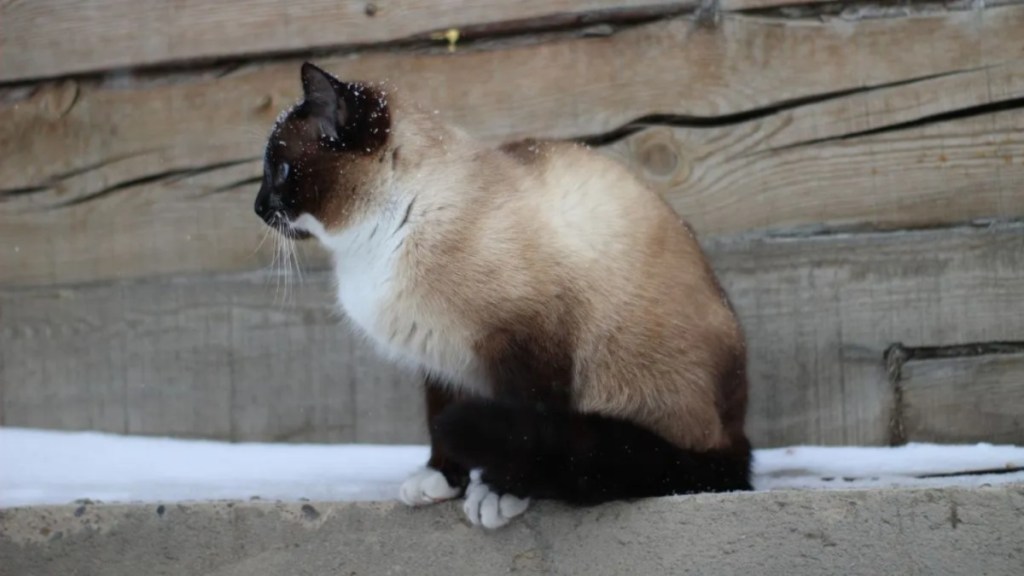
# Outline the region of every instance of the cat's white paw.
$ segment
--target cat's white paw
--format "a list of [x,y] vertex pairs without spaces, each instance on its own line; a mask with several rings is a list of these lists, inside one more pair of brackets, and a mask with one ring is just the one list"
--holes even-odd
[[511,519],[524,513],[529,506],[530,498],[519,498],[510,494],[498,494],[480,480],[480,473],[477,469],[471,473],[469,486],[466,491],[466,497],[463,509],[472,525],[479,525],[489,529],[495,529],[508,524]]
[[454,498],[459,495],[459,489],[450,485],[442,473],[432,468],[424,467],[409,476],[402,484],[400,488],[400,500],[408,506],[420,506],[437,503]]

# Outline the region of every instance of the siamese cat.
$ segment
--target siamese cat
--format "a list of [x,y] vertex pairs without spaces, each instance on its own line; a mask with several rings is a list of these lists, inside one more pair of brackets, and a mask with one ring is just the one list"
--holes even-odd
[[431,446],[430,460],[401,485],[400,500],[416,507],[465,495],[464,509],[471,523],[496,529],[524,512],[534,498],[588,505],[612,500],[698,492],[750,490],[751,446],[743,430],[748,394],[745,339],[736,315],[689,225],[661,198],[618,162],[576,144],[526,141],[494,148],[420,110],[384,84],[342,81],[308,62],[301,67],[302,100],[279,117],[266,144],[264,172],[254,209],[267,225],[289,238],[316,238],[333,256],[338,301],[348,319],[391,360],[423,371]]

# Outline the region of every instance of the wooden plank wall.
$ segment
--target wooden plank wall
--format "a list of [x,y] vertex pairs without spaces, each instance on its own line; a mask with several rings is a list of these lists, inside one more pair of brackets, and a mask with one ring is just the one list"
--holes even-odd
[[[304,246],[305,280],[280,300],[262,225],[251,213],[264,137],[274,116],[298,96],[298,64],[308,56],[344,77],[389,78],[411,99],[495,144],[524,137],[579,139],[628,164],[698,228],[750,336],[752,372],[751,434],[757,446],[924,441],[1024,441],[1024,380],[1018,357],[1024,343],[1024,1],[966,4],[727,0],[717,3],[605,0],[326,3],[237,0],[218,3],[105,0],[0,4],[0,424],[248,440],[418,442],[425,437],[416,377],[385,364],[332,313],[322,251]],[[455,26],[461,33],[453,49],[437,34]]]
[[908,361],[903,367],[900,383],[904,417],[902,434],[915,440],[939,442],[975,442],[1014,443],[1020,441],[1020,430],[1024,423],[1024,412],[1020,409],[1024,400],[1024,355],[1017,346],[1001,347],[996,344],[962,356],[945,355],[926,359]]

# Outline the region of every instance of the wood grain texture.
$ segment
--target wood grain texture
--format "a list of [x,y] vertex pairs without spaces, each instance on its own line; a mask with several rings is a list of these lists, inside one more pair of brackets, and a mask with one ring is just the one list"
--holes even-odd
[[117,68],[171,63],[189,60],[248,56],[392,42],[450,28],[475,27],[526,20],[534,20],[613,9],[623,10],[659,6],[684,6],[688,3],[651,0],[496,0],[367,0],[363,1],[295,0],[175,0],[37,0],[0,2],[0,82]]
[[358,442],[369,438],[384,442],[394,440],[392,429],[380,426],[378,410],[387,409],[388,417],[402,422],[417,406],[395,391],[411,380],[383,363],[332,314],[329,282],[303,283],[284,304],[274,282],[250,277],[149,282],[5,293],[0,299],[3,404],[4,423],[63,429],[95,429],[124,433],[245,440]]
[[859,19],[913,17],[919,15],[939,12],[976,10],[984,8],[1020,4],[1022,0],[987,0],[983,7],[972,0],[905,0],[898,2],[891,2],[871,0],[718,0],[714,3],[709,3],[710,7],[720,13],[737,12],[745,12],[761,16],[788,19],[802,18],[816,20],[835,18],[851,21]]
[[[1015,63],[978,71],[950,75],[857,94],[782,111],[742,123],[699,129],[663,126],[648,128],[608,146],[606,152],[628,164],[701,232],[716,234],[762,229],[886,229],[927,226],[983,218],[1017,218],[1024,214],[1024,65]],[[1000,109],[999,102],[1012,104]]]
[[903,429],[909,442],[975,442],[1024,444],[1024,353],[1011,353],[952,358],[938,358],[907,361],[902,367],[900,383],[903,401]]
[[[275,288],[259,275],[212,276],[173,282],[152,280],[62,289],[0,289],[0,359],[5,425],[103,429],[141,433],[291,441],[422,442],[426,436],[417,379],[384,363],[339,320],[331,317],[328,274],[310,275],[289,304],[275,304]],[[894,399],[883,356],[890,344],[945,346],[965,342],[1024,340],[1024,319],[1006,313],[1018,307],[1024,288],[1024,224],[989,228],[824,236],[802,239],[719,239],[707,243],[714,264],[737,307],[748,336],[752,381],[749,432],[758,446],[816,443],[887,444]]]
[[[875,227],[940,224],[968,218],[1021,216],[1023,112],[1011,106],[1023,95],[1024,6],[975,12],[841,23],[790,22],[726,14],[718,28],[697,28],[678,20],[635,28],[607,38],[567,41],[499,51],[446,55],[374,54],[324,63],[345,76],[373,77],[388,73],[420,103],[493,143],[526,136],[553,138],[609,134],[644,117],[668,123],[610,145],[606,151],[631,163],[705,234],[820,225]],[[10,285],[53,284],[187,272],[253,270],[267,261],[267,251],[252,254],[264,227],[250,212],[264,135],[277,111],[297,95],[297,64],[293,62],[255,67],[221,77],[124,88],[67,82],[44,86],[30,98],[0,104],[0,281]],[[516,83],[493,82],[496,68]]]
[[732,241],[725,247],[710,243],[711,252],[749,335],[752,378],[750,432],[763,446],[798,442],[887,444],[893,397],[883,357],[889,344],[944,346],[967,342],[1019,339],[1024,333],[1024,320],[1005,314],[1018,305],[1024,286],[1024,227],[1017,225],[987,229],[828,236],[799,240],[791,239]]
[[760,10],[785,6],[802,6],[827,3],[829,0],[720,0],[718,3],[722,11]]
[[[895,5],[884,2],[830,2],[826,0],[722,0],[713,4],[696,0],[476,0],[364,0],[341,2],[326,0],[222,0],[214,3],[195,0],[169,2],[158,0],[8,0],[0,3],[0,83],[130,68],[174,65],[186,62],[279,56],[283,54],[347,50],[427,41],[446,42],[436,37],[451,28],[460,30],[462,38],[479,39],[565,28],[581,29],[601,23],[627,23],[697,11],[701,18],[713,22],[732,12],[755,11],[761,16],[787,17],[809,19],[836,17],[844,20],[902,17],[923,13],[976,9],[969,1],[912,0]],[[1018,4],[1020,0],[992,0],[987,6]]]

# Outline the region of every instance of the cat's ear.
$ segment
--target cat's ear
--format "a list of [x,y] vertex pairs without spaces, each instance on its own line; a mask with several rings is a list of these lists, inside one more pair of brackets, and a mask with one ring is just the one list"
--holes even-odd
[[345,98],[340,92],[340,83],[323,70],[309,62],[305,62],[301,69],[301,79],[305,102],[310,115],[316,120],[322,135],[330,139],[338,138],[338,127],[345,124],[347,111]]

